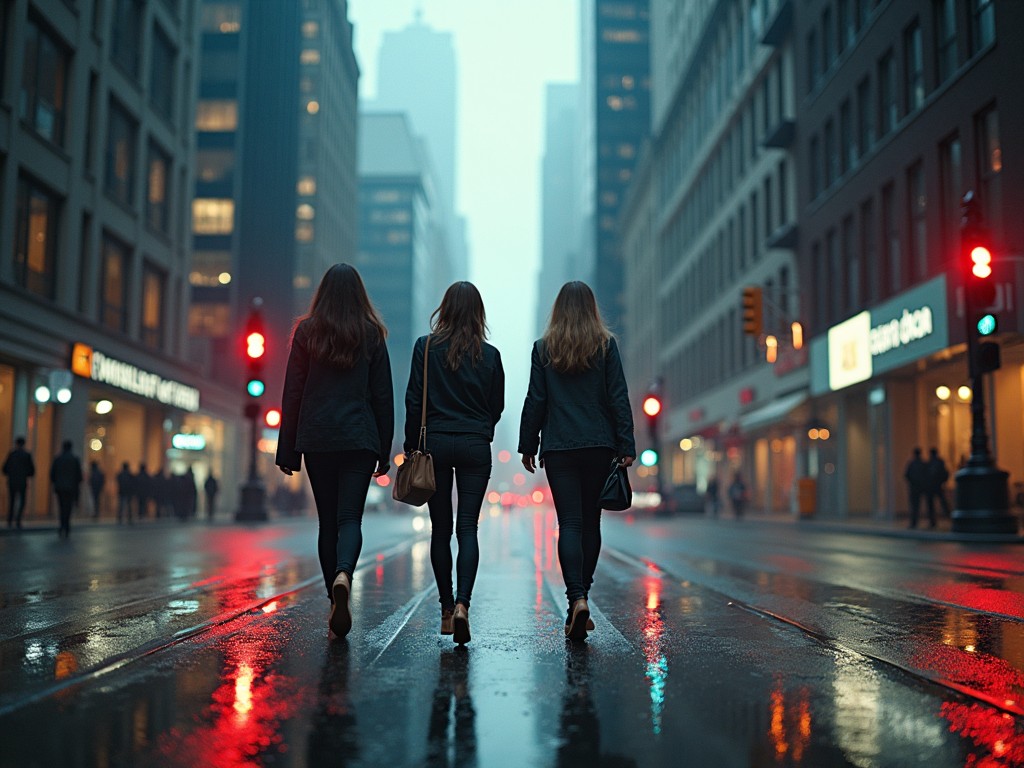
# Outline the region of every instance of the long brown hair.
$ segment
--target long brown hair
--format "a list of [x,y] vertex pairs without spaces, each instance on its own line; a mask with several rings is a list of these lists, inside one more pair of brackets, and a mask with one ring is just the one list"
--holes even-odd
[[560,373],[576,373],[590,368],[599,352],[604,352],[612,335],[602,319],[593,293],[588,285],[580,281],[571,281],[562,286],[555,300],[547,327],[543,335],[544,348],[548,362]]
[[351,369],[365,349],[368,341],[385,341],[387,330],[378,312],[370,300],[358,271],[347,263],[338,263],[329,268],[322,278],[312,301],[309,312],[298,320],[298,324],[305,324],[307,331],[307,348],[312,357],[322,363],[344,369]]
[[431,331],[437,341],[448,340],[447,364],[452,371],[457,370],[466,355],[474,365],[482,357],[482,344],[487,334],[487,328],[483,301],[478,289],[469,281],[461,281],[452,284],[447,290],[439,306],[431,315]]

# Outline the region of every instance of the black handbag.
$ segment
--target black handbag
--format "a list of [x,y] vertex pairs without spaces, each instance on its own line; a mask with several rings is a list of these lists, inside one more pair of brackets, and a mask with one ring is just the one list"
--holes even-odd
[[618,461],[613,460],[611,465],[610,472],[604,484],[600,498],[600,505],[602,509],[613,511],[623,511],[629,508],[632,502],[632,490],[630,485],[626,468],[620,465]]

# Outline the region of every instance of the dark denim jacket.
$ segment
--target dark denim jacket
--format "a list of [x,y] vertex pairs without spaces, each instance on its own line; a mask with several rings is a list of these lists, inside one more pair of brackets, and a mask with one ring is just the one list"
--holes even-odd
[[616,341],[613,337],[609,342],[606,355],[598,356],[593,367],[578,373],[559,373],[547,362],[542,340],[534,342],[529,387],[522,413],[518,452],[527,455],[536,455],[540,443],[540,456],[547,452],[590,447],[609,447],[619,456],[636,456],[632,415],[627,388]]
[[282,416],[275,464],[295,470],[300,469],[301,453],[352,450],[370,450],[383,463],[388,463],[394,430],[394,409],[390,360],[384,342],[372,342],[350,370],[343,370],[323,364],[311,357],[306,348],[306,328],[300,323],[293,337],[287,365],[282,401]]
[[[475,363],[465,360],[455,372],[447,366],[448,341],[432,339],[428,358],[427,417],[428,447],[430,432],[469,434],[477,434],[493,440],[494,428],[504,408],[504,373],[499,351],[490,344],[482,343],[482,358]],[[405,400],[406,408],[404,450],[408,452],[416,448],[421,424],[424,350],[427,336],[422,336],[415,342]]]

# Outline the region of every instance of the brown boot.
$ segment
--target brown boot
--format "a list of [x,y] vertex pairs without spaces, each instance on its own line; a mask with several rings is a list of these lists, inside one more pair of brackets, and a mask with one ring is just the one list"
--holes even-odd
[[352,619],[349,602],[351,587],[351,580],[347,573],[339,572],[335,578],[332,587],[332,594],[334,601],[329,620],[329,627],[339,638],[344,637],[349,633],[352,625]]
[[468,616],[468,608],[464,605],[460,603],[456,603],[453,615],[453,638],[454,642],[461,645],[469,642],[471,638],[469,621]]
[[452,635],[454,630],[453,627],[453,621],[454,609],[441,609],[441,625],[440,634],[445,635]]
[[586,598],[581,598],[576,600],[573,604],[570,616],[570,621],[565,630],[566,637],[575,640],[582,640],[587,638],[587,623],[590,618],[589,607]]

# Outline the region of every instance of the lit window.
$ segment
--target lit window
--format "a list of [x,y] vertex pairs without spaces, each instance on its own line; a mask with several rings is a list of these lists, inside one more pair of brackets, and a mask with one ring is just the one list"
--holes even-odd
[[319,33],[319,24],[315,21],[305,21],[302,26],[302,35],[307,39],[315,39]]
[[621,110],[623,106],[623,100],[621,97],[612,95],[612,96],[607,97],[607,104],[609,108],[615,111]]
[[314,100],[307,102],[306,109],[307,113],[314,115],[319,112],[320,106],[318,102]]
[[300,60],[302,64],[311,65],[319,64],[321,58],[320,51],[316,49],[304,49],[300,55]]
[[305,289],[311,287],[312,281],[309,276],[300,274],[295,276],[293,279],[293,287],[297,289]]
[[306,204],[305,203],[298,206],[296,212],[296,217],[301,220],[306,221],[310,221],[314,219],[315,215],[315,211],[312,205]]
[[189,283],[194,286],[205,286],[210,287],[230,284],[231,278],[232,253],[228,251],[218,251],[198,250],[193,252],[192,263],[192,270],[189,276]]
[[223,337],[228,336],[231,327],[230,320],[230,307],[226,304],[191,304],[189,311],[189,334],[194,336]]
[[241,22],[241,8],[238,2],[207,2],[202,4],[201,19],[201,28],[203,32],[210,32],[224,34],[232,34],[240,32]]
[[193,201],[192,209],[193,225],[193,233],[203,235],[213,235],[232,234],[234,226],[234,201],[230,199],[198,198]]
[[299,242],[307,243],[313,241],[314,237],[314,228],[312,224],[306,223],[301,223],[296,226],[295,233],[295,239]]
[[628,90],[632,90],[635,86],[635,81],[634,77],[629,75],[622,76],[621,83],[623,89]]
[[623,29],[619,30],[613,29],[605,29],[602,34],[602,40],[606,42],[617,43],[637,43],[642,42],[643,38],[639,30]]
[[196,127],[197,131],[214,132],[229,132],[237,130],[238,120],[238,105],[236,100],[201,100],[197,103],[196,118]]
[[316,195],[317,186],[315,177],[311,176],[302,176],[297,183],[297,191],[299,195],[308,196]]

